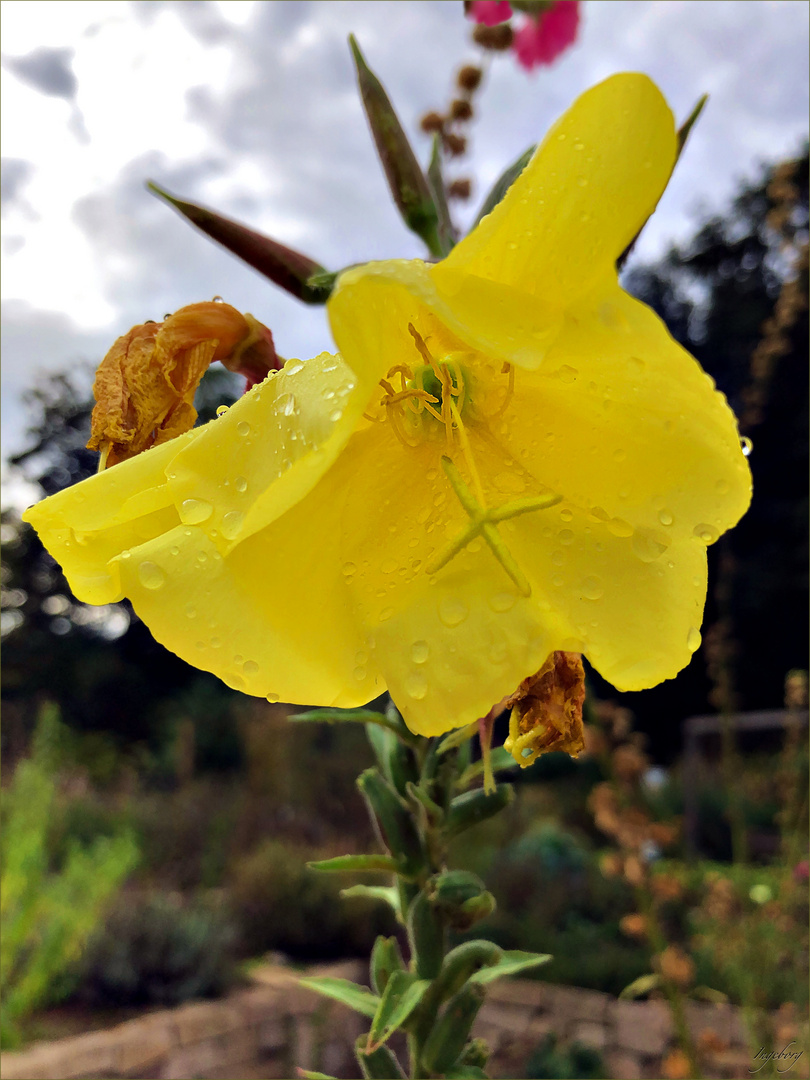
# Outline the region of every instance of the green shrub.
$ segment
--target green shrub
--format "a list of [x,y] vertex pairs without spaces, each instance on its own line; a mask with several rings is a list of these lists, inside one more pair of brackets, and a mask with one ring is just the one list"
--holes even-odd
[[328,959],[352,956],[367,956],[377,936],[395,933],[394,916],[385,904],[361,898],[342,899],[339,891],[352,883],[341,875],[329,875],[308,869],[305,861],[319,857],[314,851],[268,839],[256,851],[234,863],[227,888],[231,912],[240,932],[240,951],[244,956],[258,955],[274,949],[300,960]]
[[66,970],[76,961],[111,898],[138,859],[137,846],[130,835],[100,837],[85,848],[74,840],[66,844],[60,866],[54,869],[49,853],[48,832],[56,790],[51,770],[60,727],[54,708],[47,708],[40,716],[32,757],[18,764],[10,790],[4,796],[4,824],[0,854],[0,991],[3,1003],[0,1043],[5,1048],[20,1044],[23,1024],[33,1011],[61,991]]
[[193,998],[218,996],[232,985],[236,976],[233,954],[235,934],[221,905],[201,899],[186,903],[176,894],[147,893],[137,896],[123,895],[104,926],[90,941],[77,976],[76,997],[93,1005],[134,1005],[149,1004],[174,1005]]
[[527,1064],[526,1076],[528,1080],[601,1080],[608,1075],[600,1051],[577,1041],[565,1047],[558,1046],[556,1036],[549,1033],[535,1051]]

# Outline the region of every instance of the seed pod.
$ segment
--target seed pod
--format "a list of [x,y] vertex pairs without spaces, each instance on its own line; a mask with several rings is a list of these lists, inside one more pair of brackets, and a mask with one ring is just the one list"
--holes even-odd
[[416,874],[424,864],[425,858],[420,838],[408,809],[391,786],[375,768],[364,770],[357,781],[357,785],[380,827],[390,852],[399,862],[405,875]]
[[483,968],[491,966],[499,962],[503,955],[502,950],[494,943],[483,940],[474,940],[463,943],[450,951],[445,958],[438,976],[436,986],[437,997],[441,1001],[446,1000],[459,992],[471,976],[475,974]]
[[416,976],[421,979],[434,979],[441,969],[445,946],[445,932],[441,918],[430,903],[424,893],[420,892],[411,905],[408,914],[408,933],[411,953],[415,960]]
[[405,971],[405,966],[396,937],[379,936],[376,940],[371,955],[370,970],[372,985],[376,993],[381,996],[392,974],[396,971]]
[[449,839],[499,812],[513,800],[514,794],[511,784],[498,784],[492,795],[487,795],[483,789],[476,789],[459,796],[452,801],[444,828],[444,836]]

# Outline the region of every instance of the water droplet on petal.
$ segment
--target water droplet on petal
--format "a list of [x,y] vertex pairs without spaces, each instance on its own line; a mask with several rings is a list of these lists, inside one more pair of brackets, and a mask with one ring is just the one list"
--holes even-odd
[[179,511],[179,515],[183,524],[192,525],[200,524],[210,518],[213,512],[213,507],[208,501],[192,498],[182,501]]
[[285,362],[283,370],[290,375],[298,374],[297,373],[304,369],[304,363],[299,359],[289,359]]
[[505,494],[519,494],[525,490],[525,482],[519,474],[507,471],[499,472],[495,477],[493,481],[496,488],[501,492]]
[[398,560],[388,559],[381,564],[381,571],[385,574],[390,574],[396,571],[399,566]]
[[491,609],[497,613],[503,613],[507,612],[513,608],[518,599],[517,595],[506,591],[501,591],[490,596],[488,602]]
[[185,613],[186,617],[191,618],[195,618],[197,614],[197,611],[193,604],[188,604],[185,609]]
[[569,522],[573,519],[573,513],[569,508],[565,508],[560,511],[560,517],[562,521]]
[[246,675],[254,675],[258,673],[260,669],[259,664],[252,660],[248,660],[243,663],[243,670]]
[[348,561],[343,564],[342,568],[342,572],[345,577],[350,577],[354,575],[357,569],[356,563]]
[[210,644],[212,648],[220,648],[222,643],[220,638],[214,635],[210,640]]
[[752,453],[753,447],[753,443],[751,439],[747,436],[743,436],[740,441],[743,455],[747,457]]
[[138,578],[143,587],[151,590],[155,590],[161,588],[166,580],[166,576],[164,572],[156,563],[149,561],[143,561],[138,568]]
[[430,647],[426,641],[421,640],[414,643],[411,649],[411,659],[416,664],[424,664],[428,659],[430,652]]
[[617,448],[613,453],[613,459],[618,463],[624,461],[626,457],[626,451],[622,448]]
[[559,588],[564,584],[564,578],[560,574],[556,574],[551,577],[551,582],[553,586]]
[[277,703],[280,699],[280,695],[272,692],[267,695],[266,700],[270,703]]
[[708,545],[713,543],[718,539],[719,533],[713,526],[705,523],[700,523],[694,527],[693,532],[696,537]]
[[671,512],[666,509],[659,511],[658,518],[661,524],[665,526],[672,526],[674,518]]
[[719,479],[716,483],[715,487],[718,494],[725,494],[729,492],[730,486],[728,482],[724,479]]
[[632,536],[634,531],[632,526],[624,520],[616,517],[610,519],[607,523],[608,530],[614,535],[621,538],[626,538]]
[[702,640],[700,630],[694,627],[690,627],[687,637],[687,647],[692,654],[700,647]]
[[234,486],[237,492],[241,493],[245,492],[248,486],[247,481],[244,477],[238,476],[234,481]]
[[417,700],[421,700],[427,695],[428,685],[427,680],[425,676],[422,672],[418,671],[409,673],[406,677],[405,682],[405,690],[410,697]]
[[469,609],[465,603],[459,599],[451,597],[443,597],[439,604],[439,616],[444,625],[450,628],[460,625],[469,616]]
[[280,396],[277,402],[277,409],[282,415],[291,416],[295,411],[296,407],[295,396],[291,393],[287,393],[281,396]]
[[245,437],[250,434],[251,429],[250,424],[244,421],[240,421],[236,427],[237,434],[243,437]]
[[590,576],[585,578],[582,584],[582,593],[585,598],[589,600],[595,601],[601,598],[604,591],[602,583],[598,577]]
[[365,667],[360,666],[356,666],[354,669],[353,674],[356,681],[361,682],[366,678],[367,672]]
[[572,530],[568,529],[563,529],[558,532],[557,537],[560,543],[564,545],[569,545],[573,543],[574,539],[574,534]]
[[394,613],[394,609],[391,607],[386,607],[380,612],[379,619],[380,622],[386,622],[392,617]]
[[641,528],[634,531],[632,542],[633,551],[642,562],[648,563],[653,561],[665,552],[669,546],[669,540],[655,534],[650,530]]
[[553,565],[559,567],[565,564],[566,558],[565,553],[561,550],[558,549],[553,552],[551,557],[551,561]]
[[579,373],[577,369],[569,365],[562,365],[557,371],[557,376],[563,383],[570,384],[575,381]]
[[221,529],[224,539],[230,540],[234,539],[241,530],[244,520],[244,516],[242,512],[238,511],[230,511],[223,516]]

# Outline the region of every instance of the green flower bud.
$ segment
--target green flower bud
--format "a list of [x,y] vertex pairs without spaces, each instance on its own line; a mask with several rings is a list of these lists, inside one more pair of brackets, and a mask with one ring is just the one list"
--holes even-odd
[[370,972],[372,985],[375,992],[381,996],[392,974],[396,971],[405,971],[405,966],[398,943],[395,937],[387,937],[380,936],[376,939],[371,955]]

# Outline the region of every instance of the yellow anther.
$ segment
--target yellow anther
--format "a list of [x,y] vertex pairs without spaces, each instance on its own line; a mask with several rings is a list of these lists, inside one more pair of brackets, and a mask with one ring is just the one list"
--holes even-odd
[[489,414],[489,419],[494,419],[504,414],[510,403],[514,392],[514,383],[515,377],[513,364],[505,362],[500,373],[508,375],[508,379],[506,391],[503,402],[493,413]]
[[111,447],[111,443],[105,442],[102,446],[99,459],[97,471],[99,473],[105,471],[106,466]]

